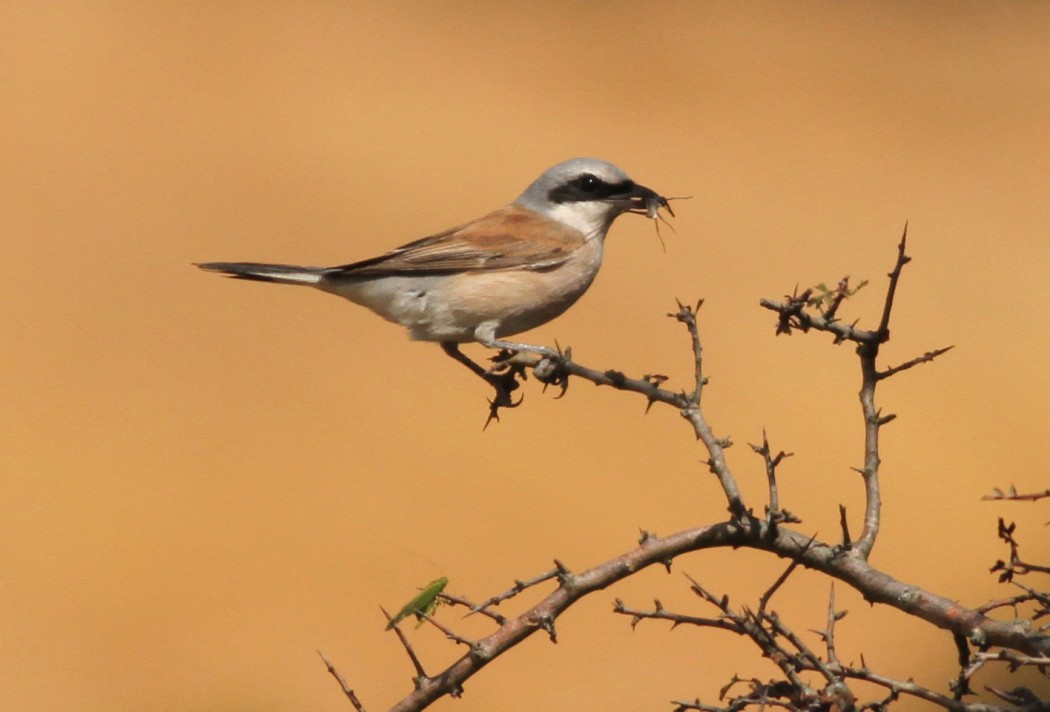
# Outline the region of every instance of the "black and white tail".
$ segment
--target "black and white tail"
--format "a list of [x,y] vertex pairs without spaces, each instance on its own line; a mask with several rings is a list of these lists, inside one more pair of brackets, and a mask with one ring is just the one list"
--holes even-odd
[[222,273],[232,278],[267,282],[316,286],[321,280],[326,270],[322,268],[274,264],[238,262],[211,262],[209,263],[194,263],[200,268],[207,271]]

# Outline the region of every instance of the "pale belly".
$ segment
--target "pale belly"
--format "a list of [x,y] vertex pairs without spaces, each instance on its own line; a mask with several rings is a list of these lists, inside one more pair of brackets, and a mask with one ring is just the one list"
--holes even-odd
[[367,307],[384,318],[408,328],[411,338],[418,340],[466,342],[475,340],[478,328],[493,328],[496,338],[509,336],[537,327],[560,315],[580,298],[593,281],[601,262],[602,239],[589,240],[569,261],[548,270],[507,270],[432,276],[393,276],[322,286],[325,290]]

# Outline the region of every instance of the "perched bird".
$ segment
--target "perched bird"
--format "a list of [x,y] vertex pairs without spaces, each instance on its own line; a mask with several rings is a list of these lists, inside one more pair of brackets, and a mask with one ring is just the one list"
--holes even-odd
[[412,339],[439,342],[445,351],[498,389],[494,407],[510,405],[505,382],[460,353],[458,343],[478,342],[488,347],[555,356],[550,350],[502,340],[548,322],[568,309],[589,288],[601,265],[605,235],[616,217],[628,211],[656,218],[661,207],[673,215],[666,198],[632,181],[620,168],[595,158],[575,158],[550,167],[510,204],[460,226],[409,243],[377,257],[328,268],[241,262],[198,263],[199,268],[235,278],[315,287],[367,307],[385,319],[406,327]]

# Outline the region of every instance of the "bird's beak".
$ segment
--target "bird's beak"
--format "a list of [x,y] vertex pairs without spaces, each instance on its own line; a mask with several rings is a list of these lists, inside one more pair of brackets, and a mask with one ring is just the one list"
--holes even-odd
[[622,207],[625,212],[644,214],[651,219],[657,219],[659,209],[664,208],[674,218],[674,213],[665,197],[642,185],[631,183],[630,188],[621,194],[611,196],[612,200]]

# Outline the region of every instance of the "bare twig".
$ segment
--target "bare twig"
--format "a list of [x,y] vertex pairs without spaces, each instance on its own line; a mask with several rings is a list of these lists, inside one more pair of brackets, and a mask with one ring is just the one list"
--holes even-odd
[[912,259],[906,255],[907,226],[906,222],[898,247],[898,257],[895,265],[889,276],[889,284],[884,304],[883,312],[878,329],[879,340],[882,344],[890,339],[889,326],[892,308],[895,295],[902,269]]
[[790,642],[797,652],[793,657],[795,661],[802,660],[805,669],[810,669],[819,672],[830,686],[840,686],[842,682],[838,674],[825,664],[823,660],[792,630],[786,626],[775,612],[770,611],[765,617],[770,627],[776,634],[785,638]]
[[449,639],[459,644],[469,647],[474,646],[474,641],[460,636],[454,632],[449,628],[438,621],[431,615],[424,611],[420,612],[424,619],[443,633]]
[[707,590],[697,581],[687,573],[682,574],[690,581],[690,589],[701,598],[713,605],[724,613],[728,613],[730,609],[727,595],[719,598]]
[[737,623],[724,617],[716,618],[708,618],[684,615],[665,610],[659,600],[654,600],[654,608],[650,610],[637,609],[626,606],[621,599],[614,599],[613,613],[632,617],[630,625],[633,629],[643,620],[647,619],[668,621],[672,623],[672,629],[682,625],[689,625],[699,627],[708,627],[729,630],[737,633],[741,632]]
[[502,625],[507,621],[506,617],[498,613],[487,608],[483,608],[466,598],[442,592],[437,598],[453,606],[461,606],[469,609],[465,617],[478,613],[491,619],[498,625]]
[[343,692],[357,712],[365,712],[365,708],[353,690],[342,676],[319,649],[318,654],[321,658],[327,670],[336,680]]
[[991,662],[1007,662],[1011,668],[1015,669],[1022,666],[1046,666],[1050,665],[1050,655],[1042,656],[1032,656],[1022,655],[1006,650],[1001,649],[993,653],[981,652],[975,653],[974,657],[979,660]]
[[[795,570],[800,565],[801,558],[794,558],[785,570],[763,594],[760,598],[759,605],[759,614],[764,612],[771,597],[783,584]],[[806,544],[801,554],[805,553],[813,543],[816,535],[813,535]]]
[[696,437],[702,441],[709,454],[708,466],[718,479],[728,502],[728,509],[733,517],[739,519],[747,514],[739,489],[726,461],[724,450],[731,443],[727,440],[717,438],[702,413],[701,404],[703,389],[707,382],[703,372],[702,345],[696,319],[697,311],[703,303],[701,299],[694,308],[678,302],[679,311],[668,315],[686,325],[691,338],[694,361],[694,388],[692,393],[685,396],[685,405],[681,410],[681,415],[692,424]]
[[1013,536],[1017,526],[1013,523],[1007,525],[1003,519],[999,517],[998,524],[998,536],[1010,546],[1010,555],[1008,563],[1000,560],[993,565],[990,572],[1000,572],[999,582],[1011,582],[1015,577],[1036,573],[1050,573],[1050,567],[1035,564],[1023,561],[1019,555],[1019,543]]
[[386,610],[380,605],[381,610],[402,644],[415,669],[416,673],[415,683],[417,690],[423,683],[429,679],[419,659],[408,640],[400,628]]
[[[947,710],[973,712],[1008,712],[998,706],[978,704],[963,705],[952,698],[920,685],[911,680],[904,681],[895,679],[872,671],[866,668],[842,667],[837,670],[843,677],[873,683],[891,691],[891,700],[905,694],[935,704]],[[878,707],[868,707],[872,709],[885,709]]]
[[840,664],[837,654],[834,635],[836,622],[848,615],[846,611],[835,611],[835,590],[834,581],[830,585],[827,617],[825,630],[820,631],[816,631],[825,642],[827,653],[827,659],[829,664],[836,665]]
[[766,431],[763,429],[763,437],[761,446],[750,444],[751,448],[763,458],[767,479],[769,495],[769,503],[767,509],[769,516],[779,521],[787,521],[798,523],[798,519],[787,513],[780,510],[778,490],[776,476],[776,469],[785,458],[790,457],[794,454],[782,451],[773,456],[771,452]]
[[514,597],[527,589],[545,581],[556,578],[562,573],[560,567],[556,568],[527,580],[515,580],[514,585],[508,590],[489,598],[479,604],[472,606],[467,615],[472,615],[480,612],[484,613],[491,606],[497,605],[504,601]]
[[842,535],[842,546],[846,549],[852,548],[852,540],[849,528],[846,507],[840,504],[839,507],[840,523],[840,527]]
[[1044,594],[1022,586],[1018,581],[1011,582],[1017,586],[1025,589],[1025,593],[1015,595],[1007,598],[992,600],[975,609],[980,612],[987,613],[998,608],[1011,607],[1015,609],[1021,604],[1031,601],[1035,601],[1045,606],[1050,606],[1050,595]]
[[1050,496],[1050,488],[1041,492],[1027,493],[1024,494],[1018,493],[1015,487],[1011,485],[1006,493],[996,487],[993,491],[993,494],[983,496],[981,500],[997,500],[1020,501],[1036,501]]
[[931,362],[936,358],[954,348],[954,346],[947,346],[927,352],[906,362],[894,367],[890,367],[885,370],[878,373],[878,378],[883,379],[887,378],[918,365]]

